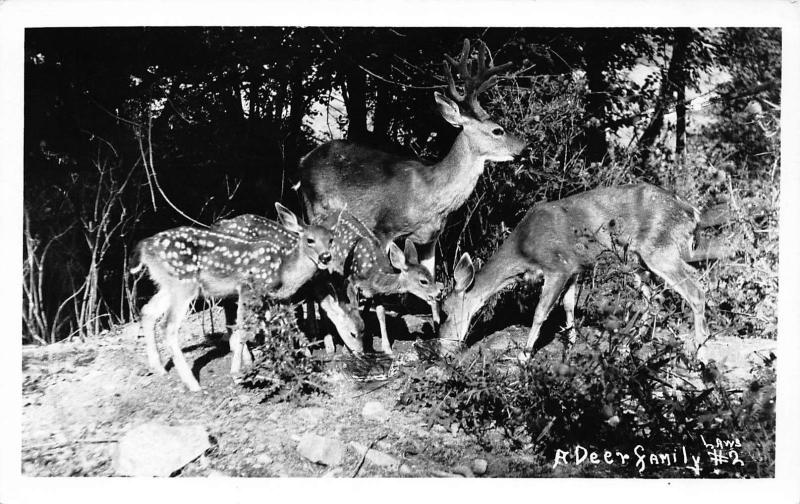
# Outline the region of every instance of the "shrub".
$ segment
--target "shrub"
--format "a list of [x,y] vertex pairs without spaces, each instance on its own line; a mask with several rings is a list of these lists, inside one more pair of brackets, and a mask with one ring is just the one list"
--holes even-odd
[[[681,315],[681,299],[670,291],[655,291],[649,297],[641,294],[634,266],[623,261],[624,257],[611,251],[605,254],[582,291],[578,317],[581,336],[577,345],[560,361],[551,345],[525,365],[515,361],[516,348],[498,354],[479,349],[473,356],[439,363],[437,372],[421,364],[406,371],[399,407],[423,412],[430,424],[439,423],[450,429],[454,423],[473,436],[484,448],[497,451],[531,450],[541,459],[553,461],[556,452],[580,445],[590,450],[609,450],[630,453],[637,444],[661,452],[672,452],[683,446],[702,455],[700,474],[707,476],[762,476],[774,474],[774,359],[766,359],[746,392],[732,390],[713,365],[706,367],[686,353],[677,333],[685,334],[692,329]],[[738,454],[744,465],[714,462],[703,444],[703,440],[739,440]],[[685,468],[649,468],[644,476],[687,476]],[[633,463],[618,468],[618,475],[639,475],[638,468]]]
[[[259,299],[260,309],[256,310],[256,322],[266,328],[262,343],[253,350],[257,357],[253,365],[243,378],[243,385],[248,388],[262,389],[265,394],[263,400],[278,402],[289,401],[302,403],[311,396],[326,393],[324,363],[313,357],[309,349],[310,343],[305,335],[298,327],[293,307],[285,304],[275,304]],[[244,324],[253,327],[253,321],[248,321]]]

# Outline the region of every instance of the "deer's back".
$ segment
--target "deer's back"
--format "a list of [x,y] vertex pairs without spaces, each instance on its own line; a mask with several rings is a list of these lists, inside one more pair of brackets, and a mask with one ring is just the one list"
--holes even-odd
[[544,269],[576,269],[593,264],[599,253],[620,246],[626,247],[635,252],[650,253],[656,250],[676,249],[683,250],[690,245],[697,221],[697,214],[694,208],[663,189],[647,184],[637,184],[595,189],[559,200],[534,205],[515,230],[510,242],[524,258],[539,265]]
[[255,240],[266,238],[275,237],[287,242],[291,240],[296,235],[277,222],[255,214],[243,214],[236,217],[217,221],[211,228],[211,230],[237,237],[242,239]]
[[331,250],[332,264],[335,270],[346,277],[366,277],[376,270],[384,269],[389,266],[384,254],[381,249],[381,244],[373,232],[355,216],[348,212],[342,212],[339,220],[333,230],[334,240]]
[[233,295],[240,285],[248,284],[269,292],[280,280],[283,259],[290,253],[296,238],[273,235],[255,240],[247,239],[216,231],[187,227],[182,227],[159,233],[139,243],[141,262],[146,265],[152,279],[161,286],[169,285],[178,282],[187,287],[195,286],[208,295],[221,296]]
[[417,223],[409,222],[408,211],[414,196],[411,190],[420,180],[424,181],[428,175],[428,167],[418,160],[345,141],[337,140],[319,146],[302,159],[300,166],[301,187],[309,203],[309,212],[318,215],[345,208],[382,239],[384,235],[397,236],[415,231]]

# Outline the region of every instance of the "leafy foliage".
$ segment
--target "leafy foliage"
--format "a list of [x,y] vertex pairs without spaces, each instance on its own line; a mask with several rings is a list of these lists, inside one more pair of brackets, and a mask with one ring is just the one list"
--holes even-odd
[[[702,458],[702,476],[761,476],[774,474],[775,385],[774,357],[764,358],[746,392],[733,390],[713,364],[706,367],[685,351],[676,333],[687,333],[688,327],[680,322],[678,297],[666,292],[656,292],[648,297],[640,294],[633,268],[609,253],[581,296],[585,308],[580,318],[581,342],[561,360],[548,348],[542,351],[545,355],[521,365],[514,357],[518,349],[496,352],[481,348],[466,357],[440,362],[437,367],[419,366],[405,372],[404,390],[398,402],[402,408],[424,412],[430,424],[440,424],[451,430],[454,424],[476,438],[485,448],[502,452],[526,450],[552,462],[555,452],[578,444],[590,449],[630,452],[637,444],[668,451],[684,446],[705,451],[703,440],[739,440],[744,465],[716,465],[707,457]],[[689,476],[686,469],[656,469],[647,476]],[[619,475],[638,474],[633,464],[619,468]]]
[[263,300],[258,318],[259,325],[266,326],[268,333],[264,335],[262,343],[253,350],[255,354],[260,355],[244,377],[242,382],[245,387],[264,390],[263,401],[283,402],[288,401],[301,403],[314,395],[326,393],[325,374],[324,363],[311,355],[308,339],[298,327],[293,307],[281,304],[275,305]]

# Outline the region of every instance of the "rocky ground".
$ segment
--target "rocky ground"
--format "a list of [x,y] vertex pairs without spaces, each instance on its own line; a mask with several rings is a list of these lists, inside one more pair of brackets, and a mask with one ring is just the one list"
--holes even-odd
[[[146,365],[144,346],[135,324],[124,326],[85,342],[62,343],[44,347],[26,347],[23,351],[22,471],[27,476],[105,476],[135,474],[140,471],[187,476],[299,476],[368,477],[372,476],[417,477],[458,475],[467,476],[514,476],[519,466],[535,462],[525,452],[512,456],[486,453],[464,432],[439,426],[429,428],[421,416],[394,408],[400,385],[394,380],[376,386],[356,383],[340,370],[332,369],[329,375],[331,395],[311,398],[306,404],[260,402],[263,393],[236,385],[227,374],[230,362],[226,344],[201,336],[209,319],[197,313],[183,329],[186,358],[200,367],[201,393],[188,393],[172,369],[165,377],[151,374]],[[732,370],[746,379],[752,355],[775,349],[775,341],[734,339],[717,341],[713,350],[726,357]],[[527,329],[514,326],[487,340],[495,344],[524,338]],[[413,352],[409,341],[397,342],[397,352]],[[180,431],[169,431],[169,426],[188,427]],[[167,452],[162,461],[154,453]],[[536,358],[551,358],[544,353]]]

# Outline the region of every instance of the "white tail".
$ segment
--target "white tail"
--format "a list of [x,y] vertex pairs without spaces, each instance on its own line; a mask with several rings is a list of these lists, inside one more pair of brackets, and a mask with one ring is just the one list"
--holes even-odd
[[304,194],[309,215],[319,216],[345,207],[374,232],[384,249],[397,237],[407,236],[419,246],[423,264],[433,273],[436,242],[445,225],[447,216],[461,206],[473,191],[487,161],[510,161],[526,146],[522,140],[508,133],[488,116],[478,102],[478,95],[494,85],[498,74],[511,64],[493,66],[487,59],[486,45],[479,41],[475,73],[470,71],[472,59],[469,41],[465,40],[459,60],[446,56],[464,82],[464,93],[459,93],[447,62],[445,67],[452,99],[437,92],[435,98],[442,116],[452,125],[462,129],[448,154],[438,163],[431,165],[416,159],[394,155],[379,150],[345,141],[333,141],[316,148],[302,159],[300,164],[301,190]]
[[622,246],[637,254],[652,272],[659,276],[688,303],[694,314],[695,334],[694,351],[704,342],[708,334],[704,314],[705,300],[693,269],[686,261],[692,254],[693,234],[699,223],[699,213],[695,208],[663,190],[647,183],[596,189],[557,201],[536,204],[526,215],[510,236],[477,274],[468,255],[464,254],[454,270],[455,287],[442,304],[447,317],[440,330],[440,339],[463,341],[467,336],[470,320],[490,296],[521,278],[533,281],[543,277],[543,285],[526,345],[526,356],[536,348],[540,329],[555,304],[560,299],[566,311],[571,343],[575,340],[574,317],[576,287],[575,280],[578,273],[594,264],[599,254],[616,246]]
[[158,291],[142,309],[142,327],[146,340],[149,366],[156,372],[162,375],[165,371],[155,343],[155,323],[165,313],[165,331],[175,367],[181,379],[190,390],[200,390],[200,385],[186,362],[178,342],[178,330],[191,302],[200,295],[223,297],[239,295],[238,326],[231,336],[230,344],[233,354],[231,371],[234,375],[240,370],[244,345],[241,333],[248,297],[257,293],[280,299],[287,298],[312,277],[318,269],[326,269],[330,259],[331,232],[322,226],[301,224],[294,214],[280,204],[276,204],[281,224],[267,220],[260,235],[250,238],[220,231],[225,225],[209,230],[185,227],[165,231],[141,241],[137,247],[141,266],[147,267],[150,277],[158,287]]

